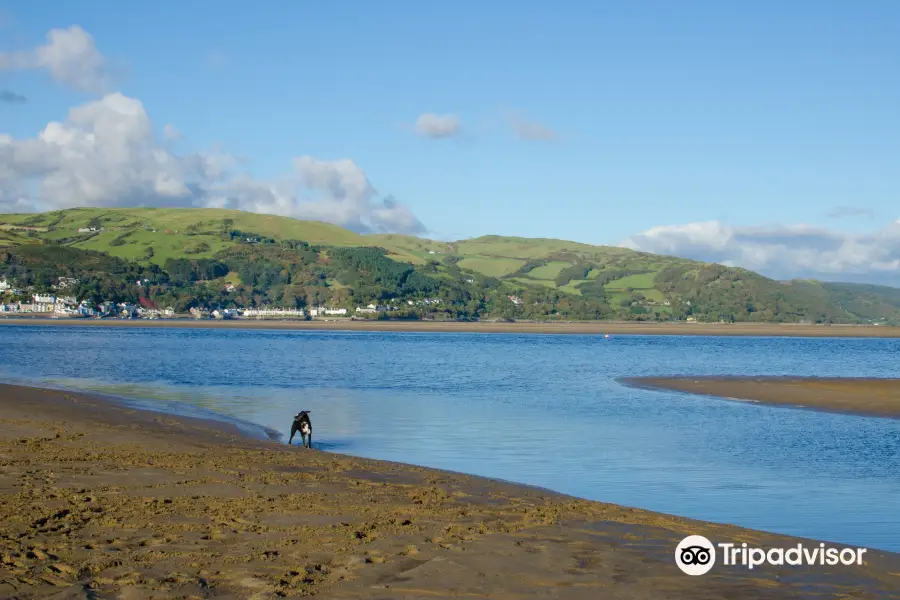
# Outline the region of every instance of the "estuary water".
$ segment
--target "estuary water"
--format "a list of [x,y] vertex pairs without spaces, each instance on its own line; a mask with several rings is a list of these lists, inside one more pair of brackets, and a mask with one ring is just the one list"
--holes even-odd
[[26,326],[0,326],[0,377],[3,381],[92,391],[126,398],[145,408],[230,420],[252,435],[280,434],[286,442],[293,414],[310,409],[317,449],[452,470],[539,486],[573,495],[689,517],[858,546],[900,551],[900,420],[843,415],[624,386],[615,380],[628,376],[694,374],[900,377],[900,340],[655,336],[527,335],[463,333],[409,333]]

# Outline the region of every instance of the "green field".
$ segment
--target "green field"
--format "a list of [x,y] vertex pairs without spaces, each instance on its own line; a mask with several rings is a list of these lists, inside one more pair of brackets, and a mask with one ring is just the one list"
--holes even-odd
[[557,288],[554,282],[550,280],[546,280],[532,279],[524,277],[517,277],[515,278],[510,278],[509,281],[520,283],[524,285],[532,285],[530,286],[538,285],[544,287],[553,288]]
[[654,286],[654,278],[657,273],[643,273],[639,274],[626,276],[608,283],[604,286],[607,290],[614,291],[623,290],[627,288],[638,290],[652,289]]
[[564,268],[571,266],[568,262],[554,261],[531,270],[528,274],[529,277],[536,279],[554,280]]
[[[456,253],[460,255],[474,255],[508,257],[513,257],[525,259],[532,258],[541,258],[567,247],[567,243],[556,240],[549,240],[494,236],[486,236],[454,243]],[[574,246],[578,244],[568,243],[568,245]]]
[[520,268],[526,261],[506,258],[475,257],[468,257],[461,260],[457,263],[460,268],[471,270],[493,277],[500,277],[512,273]]
[[368,245],[363,236],[335,225],[316,221],[305,221],[277,216],[222,209],[158,208],[134,208],[118,209],[85,208],[36,214],[0,215],[0,222],[4,223],[74,230],[87,226],[92,219],[97,218],[105,228],[117,227],[124,228],[147,227],[165,232],[171,235],[183,234],[192,226],[197,226],[199,231],[208,230],[219,231],[225,219],[232,219],[234,228],[268,236],[286,239],[301,239],[313,244],[346,245]]
[[371,245],[382,247],[387,250],[399,260],[416,264],[422,264],[430,260],[438,260],[448,253],[448,245],[444,243],[406,235],[391,234],[364,235],[364,241]]
[[589,282],[591,280],[571,280],[567,285],[559,287],[558,288],[559,291],[575,295],[581,295],[581,291],[576,287],[581,284]]
[[650,300],[659,304],[663,303],[665,298],[662,292],[654,288],[645,288],[638,291],[644,295],[646,299]]

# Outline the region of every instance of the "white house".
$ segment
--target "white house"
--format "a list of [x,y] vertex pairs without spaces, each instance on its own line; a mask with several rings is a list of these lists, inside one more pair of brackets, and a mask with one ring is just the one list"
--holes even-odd
[[93,307],[92,303],[86,300],[81,302],[76,310],[76,313],[84,317],[89,317],[94,316],[96,312]]
[[333,316],[342,315],[346,315],[349,311],[345,308],[329,308],[321,306],[317,307],[311,308],[309,312],[311,317],[319,317],[329,315]]
[[66,289],[74,286],[80,282],[77,278],[58,277],[57,289]]
[[378,312],[383,312],[387,310],[387,307],[370,303],[365,307],[357,307],[355,312],[366,314],[370,314]]
[[11,288],[11,286],[5,278],[4,279],[0,279],[0,292],[9,291]]

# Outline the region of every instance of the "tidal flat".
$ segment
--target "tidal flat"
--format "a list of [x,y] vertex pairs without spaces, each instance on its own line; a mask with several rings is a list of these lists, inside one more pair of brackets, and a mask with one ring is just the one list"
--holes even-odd
[[900,554],[869,550],[863,566],[765,566],[754,569],[720,566],[700,578],[684,575],[673,562],[675,545],[688,534],[762,547],[817,546],[816,542],[575,498],[542,489],[403,464],[365,459],[248,438],[227,424],[140,410],[89,394],[2,385],[0,399],[0,596],[14,598],[269,598],[317,595],[326,598],[450,598],[459,596],[652,599],[801,598],[900,598]]

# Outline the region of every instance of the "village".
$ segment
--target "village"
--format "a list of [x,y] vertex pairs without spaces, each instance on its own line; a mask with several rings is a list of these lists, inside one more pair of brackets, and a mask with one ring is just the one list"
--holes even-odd
[[[236,319],[304,319],[372,317],[378,315],[401,310],[405,305],[409,307],[435,307],[441,304],[441,300],[436,298],[392,300],[384,304],[369,303],[365,306],[357,306],[352,310],[345,307],[317,306],[308,309],[270,306],[246,308],[207,308],[193,307],[185,314],[179,314],[171,307],[160,308],[122,302],[109,301],[98,303],[85,299],[80,300],[71,295],[44,293],[32,293],[29,301],[0,301],[0,316],[34,316],[54,318],[110,318],[133,319],[166,319],[183,318],[227,320]],[[22,296],[27,293],[4,279],[0,281],[0,298]],[[78,283],[77,279],[59,278],[54,288],[62,292]],[[510,295],[511,302],[522,303],[519,298]]]

